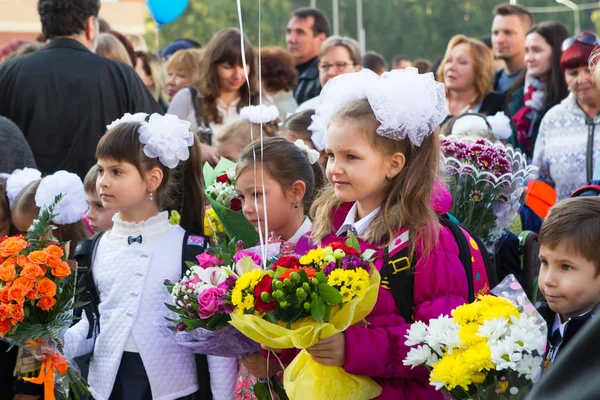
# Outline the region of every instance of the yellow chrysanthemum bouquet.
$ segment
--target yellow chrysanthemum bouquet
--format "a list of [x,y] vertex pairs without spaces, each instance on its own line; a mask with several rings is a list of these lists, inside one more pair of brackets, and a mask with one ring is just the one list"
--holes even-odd
[[[356,237],[350,237],[346,243],[335,243],[311,251],[301,258],[283,256],[272,263],[269,271],[254,270],[239,277],[230,297],[236,309],[231,315],[231,324],[251,339],[265,346],[275,349],[305,349],[314,345],[320,340],[344,331],[350,326],[363,320],[372,310],[376,303],[380,279],[379,273],[369,260],[371,253],[361,254]],[[306,350],[302,350],[284,370],[284,388],[289,399],[313,399],[318,400],[331,399],[364,400],[373,398],[381,394],[381,387],[369,377],[350,375],[341,366],[328,366],[317,363]]]
[[406,336],[408,346],[413,346],[403,363],[410,366],[425,366],[430,369],[430,383],[439,390],[445,390],[456,399],[524,399],[530,387],[540,376],[547,339],[547,330],[546,323],[527,299],[527,296],[513,276],[509,276],[491,292],[500,297],[491,295],[481,296],[473,303],[458,307],[452,311],[452,317],[444,316],[430,320],[428,325],[422,322],[413,323]]

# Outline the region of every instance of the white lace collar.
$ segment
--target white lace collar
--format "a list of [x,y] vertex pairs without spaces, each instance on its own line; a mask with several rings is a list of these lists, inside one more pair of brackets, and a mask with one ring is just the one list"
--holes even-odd
[[132,236],[142,235],[146,237],[150,237],[164,234],[176,227],[170,223],[168,217],[168,211],[163,211],[145,221],[138,223],[122,221],[120,217],[120,213],[116,213],[113,218],[114,225],[110,232],[110,236],[114,238],[125,238]]
[[354,230],[355,236],[361,236],[369,227],[372,222],[379,213],[382,207],[378,207],[369,214],[363,218],[356,222],[357,212],[358,212],[357,205],[356,201],[350,210],[347,215],[344,222],[338,231],[337,230],[336,236],[341,236],[345,234],[349,231]]
[[296,232],[287,242],[293,244],[297,244],[301,237],[310,232],[312,228],[312,224],[311,220],[307,217],[305,217],[304,221],[302,224]]

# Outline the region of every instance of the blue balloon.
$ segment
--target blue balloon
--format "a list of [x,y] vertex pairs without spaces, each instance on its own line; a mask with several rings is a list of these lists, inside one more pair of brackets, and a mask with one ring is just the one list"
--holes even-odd
[[146,0],[147,6],[154,20],[160,25],[168,24],[176,20],[185,10],[189,0]]

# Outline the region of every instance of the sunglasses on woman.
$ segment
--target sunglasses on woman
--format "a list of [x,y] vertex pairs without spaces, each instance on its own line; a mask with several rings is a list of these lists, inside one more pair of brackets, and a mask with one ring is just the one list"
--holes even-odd
[[575,42],[579,42],[591,46],[600,45],[600,39],[595,34],[591,33],[582,33],[580,35],[568,38],[563,41],[561,48],[563,52],[570,48]]

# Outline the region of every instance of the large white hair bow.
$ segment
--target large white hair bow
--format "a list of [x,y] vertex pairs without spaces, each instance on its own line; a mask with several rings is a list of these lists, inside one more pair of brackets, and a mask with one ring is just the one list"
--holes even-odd
[[279,112],[278,108],[274,105],[268,105],[262,104],[260,105],[243,107],[240,111],[240,119],[247,120],[252,123],[257,124],[266,124],[271,122],[275,120],[279,117]]
[[14,202],[23,189],[32,182],[36,181],[41,179],[41,172],[36,169],[32,168],[26,168],[22,169],[18,169],[12,172],[12,174],[7,178],[6,187],[6,193],[9,201],[9,205],[12,209]]
[[313,118],[313,123],[308,127],[313,133],[312,139],[318,149],[324,148],[327,127],[334,115],[350,102],[363,98],[367,98],[380,125],[376,134],[395,140],[402,140],[408,137],[414,145],[420,146],[424,140],[447,117],[447,104],[443,84],[436,82],[432,73],[421,74],[414,68],[408,68],[403,70],[395,70],[379,76],[373,72],[365,69],[359,72],[340,75],[327,82],[320,95],[319,105]]
[[56,196],[63,193],[63,197],[56,207],[55,212],[58,215],[51,220],[57,224],[72,224],[77,222],[82,219],[89,207],[86,200],[84,188],[82,180],[76,174],[61,170],[42,179],[35,195],[35,203],[41,209],[47,207],[53,203]]
[[145,155],[150,158],[158,158],[162,164],[171,169],[175,168],[180,161],[186,161],[189,157],[189,147],[193,145],[194,141],[193,133],[189,129],[191,125],[189,121],[181,120],[177,116],[169,114],[164,115],[156,114],[152,114],[146,122],[148,114],[142,113],[126,114],[121,118],[108,125],[107,128],[111,129],[123,123],[130,122],[136,122],[142,124],[138,130],[140,143],[144,144],[143,149]]

